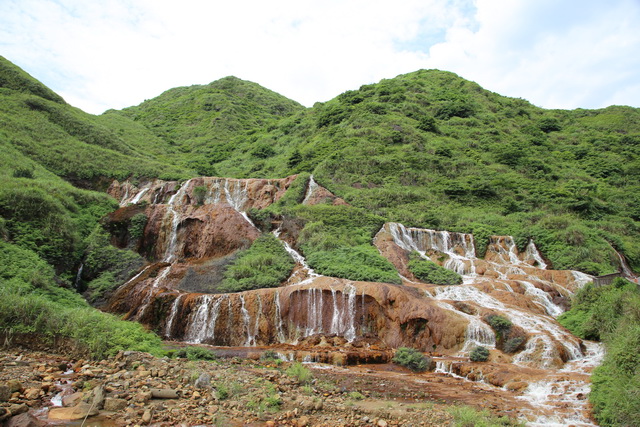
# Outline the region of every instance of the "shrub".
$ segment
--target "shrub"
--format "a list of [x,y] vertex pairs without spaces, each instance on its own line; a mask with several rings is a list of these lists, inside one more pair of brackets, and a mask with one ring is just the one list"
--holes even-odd
[[207,191],[207,187],[205,186],[196,186],[195,188],[194,186],[192,193],[194,198],[197,205],[202,205],[204,202]]
[[429,283],[441,285],[460,285],[463,281],[461,276],[453,271],[446,269],[431,261],[423,258],[416,252],[412,252],[410,256],[409,269],[419,280]]
[[128,230],[130,237],[134,240],[139,239],[143,235],[146,224],[147,224],[148,218],[144,213],[138,213],[131,218]]
[[485,319],[494,331],[501,336],[504,336],[508,334],[512,326],[513,325],[511,321],[504,317],[499,315],[488,315]]
[[488,349],[482,346],[477,346],[471,351],[470,356],[470,360],[474,362],[484,362],[488,360],[490,354]]
[[270,234],[265,234],[254,241],[251,247],[240,254],[228,267],[224,274],[224,278],[219,289],[228,292],[236,292],[260,288],[277,287],[288,277],[295,264],[293,260],[276,237]]
[[504,343],[503,350],[506,353],[514,353],[520,350],[525,342],[525,338],[520,336],[518,337],[511,338]]
[[310,383],[313,377],[311,371],[307,368],[300,362],[296,362],[290,366],[286,371],[287,375],[288,375],[294,379],[300,384],[306,384]]
[[21,167],[17,167],[13,172],[12,176],[15,178],[24,178],[33,179],[34,177],[34,172],[33,168]]
[[178,358],[186,358],[191,361],[200,360],[209,360],[207,361],[217,360],[217,355],[213,352],[204,348],[200,347],[194,347],[190,346],[185,348],[180,349],[174,352],[174,356]]
[[401,347],[397,349],[392,361],[398,365],[406,367],[414,372],[423,372],[431,368],[432,360],[417,350],[412,348]]

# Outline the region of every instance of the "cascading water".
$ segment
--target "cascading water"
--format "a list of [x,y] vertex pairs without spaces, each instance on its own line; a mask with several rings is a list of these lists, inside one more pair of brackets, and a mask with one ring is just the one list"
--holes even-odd
[[304,198],[302,204],[306,204],[313,195],[313,194],[318,187],[318,185],[314,179],[313,175],[311,175],[308,184],[307,190]]
[[[583,356],[579,342],[575,337],[565,331],[550,319],[540,315],[536,316],[515,308],[506,306],[505,304],[469,285],[439,287],[434,298],[440,300],[467,301],[472,302],[480,306],[501,312],[505,315],[515,324],[533,336],[529,341],[525,349],[514,358],[514,362],[524,364],[535,363],[544,368],[551,367],[553,363],[554,343],[549,336],[554,338],[556,342],[564,347],[570,360],[577,359]],[[538,361],[531,356],[541,353],[542,357]]]
[[177,296],[172,305],[165,329],[165,336],[168,338],[172,338],[172,332],[177,314],[181,304],[182,300],[186,294],[181,294]]
[[279,343],[284,343],[285,341],[284,328],[282,316],[282,312],[279,292],[276,291],[274,295],[275,311],[275,316],[274,323],[276,326],[276,332],[277,338]]
[[547,265],[543,259],[536,246],[533,240],[530,240],[526,248],[525,255],[525,261],[530,261],[528,260],[534,261],[534,266],[541,269],[546,269]]
[[[470,281],[476,276],[475,258],[475,249],[472,235],[468,234],[412,228],[407,229],[404,225],[397,223],[388,223],[389,229],[396,245],[408,251],[417,251],[425,260],[430,258],[425,254],[429,250],[436,251],[448,255],[448,259],[444,262],[443,267],[454,271],[462,276],[466,283]],[[457,247],[465,255],[460,255],[456,250]]]
[[74,285],[77,291],[78,290],[80,289],[81,279],[82,274],[84,265],[85,264],[81,263],[77,272],[76,277],[74,284]]
[[525,295],[532,295],[535,301],[539,304],[543,306],[547,314],[554,317],[557,317],[562,314],[564,310],[553,302],[550,297],[549,294],[537,288],[531,283],[527,281],[518,281],[521,285],[525,287]]
[[292,278],[289,279],[292,284],[303,285],[312,282],[316,278],[321,277],[321,275],[317,274],[307,263],[305,258],[298,252],[294,249],[284,240],[280,238],[281,232],[280,228],[273,231],[274,236],[278,238],[287,252],[289,253],[296,263],[300,264],[302,270],[299,275],[300,275],[305,279],[301,280],[293,281]]
[[193,343],[201,343],[206,337],[207,326],[209,322],[210,312],[210,303],[213,298],[213,295],[202,295],[199,299],[198,306],[189,322],[189,327],[185,334],[185,341]]
[[491,328],[481,320],[479,316],[473,316],[455,309],[452,305],[441,301],[437,301],[439,306],[456,314],[465,318],[469,322],[465,334],[465,342],[461,351],[465,353],[472,351],[477,346],[482,346],[488,348],[495,348],[496,344],[496,338],[495,334]]

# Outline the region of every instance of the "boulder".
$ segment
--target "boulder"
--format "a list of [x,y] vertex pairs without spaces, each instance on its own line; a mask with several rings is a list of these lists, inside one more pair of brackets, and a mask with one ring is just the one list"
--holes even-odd
[[104,410],[111,412],[118,412],[123,410],[127,407],[128,403],[125,399],[107,397],[104,401]]
[[98,409],[87,403],[82,402],[77,405],[73,407],[52,408],[49,412],[48,419],[53,420],[75,420],[82,419],[88,416],[98,415]]

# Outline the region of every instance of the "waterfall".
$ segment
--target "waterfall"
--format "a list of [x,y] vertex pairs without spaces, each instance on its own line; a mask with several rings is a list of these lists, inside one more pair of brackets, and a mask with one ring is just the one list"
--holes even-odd
[[[469,234],[459,233],[451,233],[447,231],[438,231],[427,229],[409,228],[408,230],[404,225],[397,223],[388,223],[389,230],[394,240],[394,243],[403,249],[409,251],[417,251],[425,260],[430,258],[425,254],[429,250],[436,251],[448,255],[448,259],[444,262],[443,267],[454,271],[462,276],[466,282],[472,280],[476,275],[475,258],[475,250],[473,236]],[[456,252],[456,248],[465,254],[463,256]]]
[[496,344],[496,337],[494,331],[477,316],[473,316],[455,309],[452,305],[438,300],[438,305],[443,308],[450,311],[455,312],[455,314],[464,317],[469,322],[465,334],[465,342],[462,351],[465,352],[470,352],[477,346],[482,346],[488,348],[495,348]]
[[81,283],[81,277],[83,270],[83,263],[81,263],[77,272],[76,277],[74,284],[76,290],[79,290],[79,287]]
[[618,251],[614,249],[615,252],[619,260],[620,264],[620,268],[623,275],[623,276],[632,281],[634,281],[637,283],[638,276],[635,275],[631,269],[626,261],[626,260]]
[[534,242],[532,238],[529,242],[526,248],[525,255],[525,260],[534,260],[538,268],[543,269],[547,269],[547,264],[545,263]]
[[308,184],[307,190],[304,198],[302,204],[307,204],[308,201],[312,196],[315,191],[318,187],[318,185],[314,179],[313,175],[311,175]]
[[541,290],[536,287],[531,283],[527,281],[518,281],[521,285],[525,287],[525,295],[532,295],[536,301],[538,303],[544,307],[547,314],[554,317],[557,317],[565,311],[562,308],[553,303],[549,295],[545,292]]
[[316,278],[321,276],[312,269],[307,263],[305,258],[298,252],[294,249],[284,240],[280,238],[281,230],[279,228],[273,231],[274,236],[278,238],[287,252],[288,252],[295,262],[301,265],[304,275],[302,276],[307,278],[294,284],[300,285],[310,283]]
[[570,360],[577,359],[582,357],[579,340],[559,326],[550,317],[533,315],[512,307],[508,307],[496,299],[469,285],[440,287],[436,291],[435,299],[441,300],[468,301],[503,313],[516,325],[520,327],[528,333],[534,335],[529,341],[524,351],[514,358],[515,363],[526,363],[532,361],[530,356],[542,350],[543,357],[541,362],[544,368],[550,366],[554,343],[547,334],[551,335],[566,350]]
[[192,180],[188,180],[174,195],[172,195],[168,203],[167,215],[171,213],[171,230],[169,238],[169,243],[166,249],[164,259],[165,262],[172,262],[176,259],[177,245],[177,229],[181,220],[180,214],[175,209],[175,205],[182,206],[182,199],[187,188]]
[[172,330],[174,325],[178,310],[179,310],[181,301],[187,294],[181,294],[177,296],[172,305],[165,329],[165,336],[168,338],[172,338]]
[[305,332],[305,336],[309,336],[323,332],[323,293],[321,289],[311,288],[307,288],[307,326]]
[[189,327],[185,335],[185,341],[192,343],[201,343],[206,337],[207,326],[209,319],[209,315],[210,303],[213,297],[212,295],[202,295],[198,300],[198,308],[192,316],[191,320],[189,323]]
[[276,326],[276,334],[279,342],[284,344],[285,339],[283,323],[281,306],[279,293],[280,292],[276,291],[274,296],[275,310],[275,317],[274,322]]

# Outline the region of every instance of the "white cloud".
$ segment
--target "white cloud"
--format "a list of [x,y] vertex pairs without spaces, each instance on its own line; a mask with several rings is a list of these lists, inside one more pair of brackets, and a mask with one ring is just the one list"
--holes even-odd
[[185,0],[179,3],[155,0],[110,0],[102,3],[83,0],[3,0],[0,16],[0,47],[2,54],[60,93],[68,102],[92,113],[133,105],[175,86],[207,83],[230,74],[250,80],[307,105],[330,99],[346,90],[421,68],[438,68],[453,71],[498,93],[525,98],[545,107],[601,107],[610,102],[638,105],[639,34],[640,8],[634,0],[621,0],[613,3],[539,0],[500,2],[485,0],[397,0],[393,1],[289,0],[267,2],[252,0],[230,2]]

